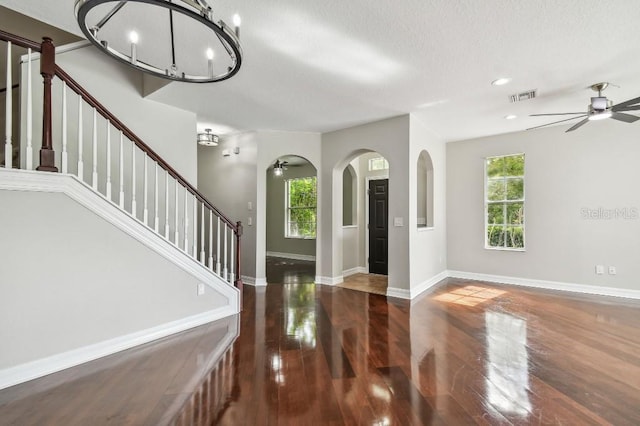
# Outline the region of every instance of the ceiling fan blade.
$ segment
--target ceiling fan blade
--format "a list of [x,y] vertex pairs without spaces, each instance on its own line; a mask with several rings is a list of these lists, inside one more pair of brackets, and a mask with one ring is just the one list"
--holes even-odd
[[611,109],[615,112],[621,110],[621,108],[629,107],[636,104],[640,104],[640,97],[636,97],[638,98],[631,99],[613,106]]
[[613,109],[612,107],[612,111],[616,112],[627,111],[633,111],[640,110],[640,105],[633,105],[629,106],[620,107]]
[[589,120],[590,119],[586,118],[581,121],[577,123],[566,131],[567,132],[573,131],[577,129],[588,122]]
[[640,117],[629,114],[622,113],[618,112],[613,112],[611,118],[617,120],[622,121],[628,123],[632,123],[638,120],[640,120]]
[[530,114],[530,116],[548,116],[567,115],[583,115],[586,113],[584,112],[572,112],[568,113],[555,113],[537,114]]
[[583,113],[583,115],[579,117],[574,117],[562,120],[549,123],[533,127],[526,129],[527,130],[531,130],[543,127],[549,126],[555,124],[564,122],[572,120],[583,117],[586,117],[586,114]]

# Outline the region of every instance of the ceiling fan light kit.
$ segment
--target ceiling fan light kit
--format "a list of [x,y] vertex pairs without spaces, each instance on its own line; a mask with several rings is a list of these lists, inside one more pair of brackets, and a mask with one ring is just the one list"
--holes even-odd
[[613,102],[602,96],[602,91],[606,89],[610,84],[606,82],[592,84],[590,88],[598,93],[598,97],[592,97],[586,113],[578,112],[539,114],[532,114],[529,116],[544,116],[575,115],[573,117],[526,129],[530,130],[572,120],[582,118],[582,120],[569,128],[566,132],[574,131],[590,121],[597,121],[610,118],[627,123],[632,123],[640,119],[640,117],[622,112],[623,111],[635,111],[640,110],[640,97],[634,98],[624,102],[614,105]]
[[233,19],[235,26],[234,30],[222,20],[215,21],[213,10],[205,0],[77,0],[75,4],[76,19],[85,37],[103,52],[121,62],[139,70],[163,78],[182,82],[203,83],[222,81],[234,76],[241,67],[243,55],[239,39],[240,16],[235,15]]

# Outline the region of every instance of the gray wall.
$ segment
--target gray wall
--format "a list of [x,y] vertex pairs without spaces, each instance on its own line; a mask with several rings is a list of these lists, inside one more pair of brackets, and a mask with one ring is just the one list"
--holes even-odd
[[[63,194],[10,191],[0,191],[0,223],[4,223],[0,256],[2,260],[0,294],[0,340],[4,343],[0,352],[0,369],[6,368],[114,338],[215,309],[228,303],[227,298],[209,288],[203,296],[196,296],[198,280],[142,244]],[[43,206],[46,206],[46,220],[43,220]]]
[[[244,230],[241,241],[242,247],[241,268],[241,275],[255,277],[255,266],[256,234],[255,230],[256,198],[256,174],[257,146],[254,133],[246,133],[222,138],[218,147],[212,147],[198,146],[198,189],[217,207],[233,221],[242,221]],[[222,151],[227,149],[232,152],[235,147],[240,148],[240,153],[224,157]],[[251,210],[248,209],[251,202]]]
[[[447,171],[448,267],[452,270],[610,287],[640,289],[637,278],[640,273],[640,221],[637,217],[624,219],[584,218],[584,209],[593,209],[597,217],[599,209],[640,208],[640,192],[636,187],[640,179],[640,148],[638,126],[607,120],[589,123],[575,132],[564,133],[568,125],[447,144]],[[513,252],[484,249],[483,163],[484,157],[525,152],[525,194],[526,252]],[[617,266],[617,275],[595,275],[595,264]]]
[[302,177],[312,177],[316,176],[316,170],[311,164],[307,163],[299,166],[291,166],[284,172],[284,176],[280,177],[274,176],[271,170],[266,170],[267,194],[266,219],[266,241],[267,253],[272,252],[303,255],[308,256],[315,256],[316,252],[316,243],[315,239],[285,238],[285,211],[286,179]]

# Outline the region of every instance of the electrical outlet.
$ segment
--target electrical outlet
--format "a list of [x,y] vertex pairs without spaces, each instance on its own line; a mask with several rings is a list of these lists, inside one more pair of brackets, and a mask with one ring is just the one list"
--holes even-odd
[[197,288],[197,295],[199,296],[204,295],[205,291],[205,284],[201,283],[198,283]]
[[248,217],[248,226],[252,226],[252,217]]
[[605,274],[604,273],[604,266],[602,265],[596,265],[595,269],[595,273],[599,275]]
[[609,275],[616,275],[617,271],[615,266],[609,266],[608,271]]

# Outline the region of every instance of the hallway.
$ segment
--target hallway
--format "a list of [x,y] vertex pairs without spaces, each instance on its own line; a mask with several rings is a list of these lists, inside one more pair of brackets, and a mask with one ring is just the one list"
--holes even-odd
[[[239,336],[230,350],[224,345],[225,325],[220,321],[0,392],[0,424],[100,425],[105,424],[251,425],[302,424],[398,424],[598,424],[635,425],[640,421],[640,302],[551,292],[451,279],[433,292],[410,302],[357,291],[309,284],[272,285],[265,288],[245,287]],[[226,350],[226,354],[215,368],[207,361]]]

